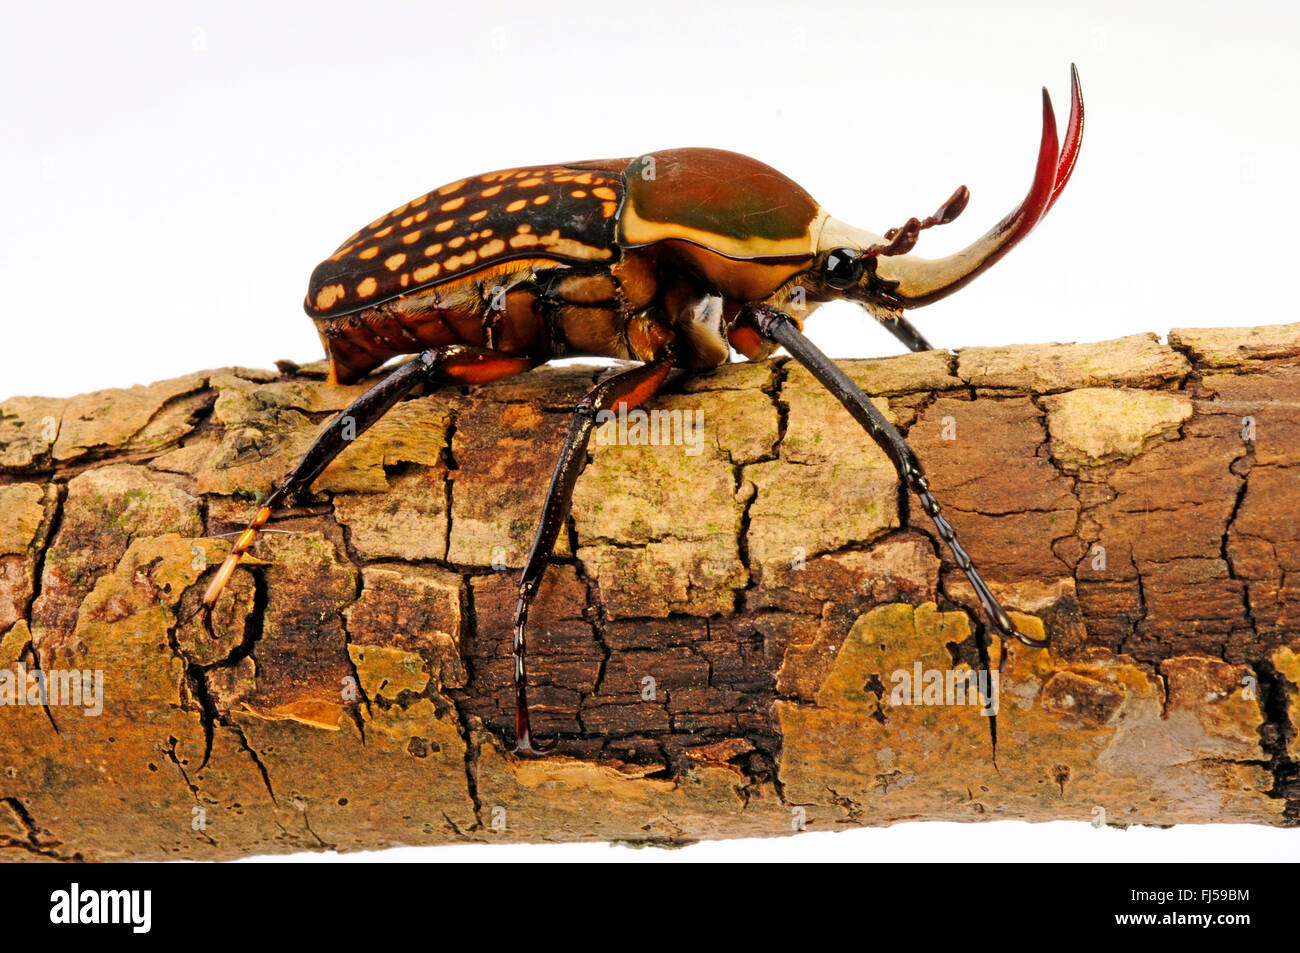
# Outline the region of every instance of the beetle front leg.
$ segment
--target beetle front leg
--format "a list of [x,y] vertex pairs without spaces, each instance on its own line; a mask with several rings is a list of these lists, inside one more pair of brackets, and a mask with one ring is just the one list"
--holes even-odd
[[205,628],[211,633],[211,614],[218,599],[238,565],[276,509],[306,489],[337,456],[422,381],[441,376],[466,383],[482,383],[519,373],[530,368],[535,362],[527,358],[497,353],[481,348],[452,345],[426,351],[402,365],[350,404],[314,440],[300,461],[268,497],[237,541],[206,590],[196,614],[203,612]]
[[877,313],[877,321],[912,352],[918,352],[934,350],[934,348],[917,328],[900,311],[884,316]]
[[1049,641],[1033,639],[1021,633],[984,581],[957,537],[955,530],[942,514],[917,458],[904,439],[849,377],[805,337],[791,317],[778,309],[765,305],[748,306],[748,316],[763,336],[780,344],[847,408],[850,413],[891,458],[905,484],[916,493],[942,539],[953,553],[954,559],[973,587],[987,616],[1002,637],[1015,639],[1033,648],[1045,648]]
[[516,704],[516,754],[544,754],[552,747],[535,744],[531,731],[527,697],[526,642],[525,634],[527,617],[560,530],[569,514],[574,486],[586,459],[586,449],[598,414],[603,411],[631,410],[653,397],[672,369],[675,357],[670,347],[652,361],[627,370],[599,383],[578,402],[545,498],[541,520],[520,577],[518,601],[514,621],[514,648]]

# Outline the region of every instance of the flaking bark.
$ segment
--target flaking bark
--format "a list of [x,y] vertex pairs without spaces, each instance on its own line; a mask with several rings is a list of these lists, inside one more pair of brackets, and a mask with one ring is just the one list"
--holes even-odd
[[[922,690],[981,669],[983,624],[969,588],[916,505],[902,526],[892,466],[805,372],[785,361],[734,365],[671,385],[653,407],[701,429],[659,433],[659,445],[597,444],[579,483],[571,522],[533,613],[530,637],[535,726],[559,754],[528,762],[506,754],[512,717],[510,627],[516,581],[571,407],[601,370],[549,367],[491,387],[432,390],[402,403],[317,480],[313,494],[265,534],[219,606],[214,638],[187,618],[230,538],[328,417],[365,387],[329,388],[319,366],[211,370],[155,385],[64,399],[16,398],[0,403],[0,739],[0,859],[222,858],[280,851],[479,841],[603,839],[664,844],[917,820],[1075,819],[1114,824],[1300,823],[1300,326],[1145,334],[1099,344],[976,348],[842,364],[908,434],[952,523],[1021,627],[1054,640],[1051,651],[989,647],[996,682],[996,760],[987,706]],[[86,672],[88,692],[72,705],[66,674]],[[900,692],[920,672],[914,705]]]

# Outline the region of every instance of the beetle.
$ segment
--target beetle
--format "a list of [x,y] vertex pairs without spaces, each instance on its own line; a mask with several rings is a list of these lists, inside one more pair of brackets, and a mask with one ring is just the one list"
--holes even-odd
[[837,398],[890,457],[904,486],[915,494],[972,586],[998,636],[1041,648],[1049,643],[1022,634],[987,586],[943,514],[914,453],[897,431],[848,377],[806,338],[792,303],[798,296],[806,311],[834,298],[857,302],[913,352],[932,348],[902,312],[943,298],[970,282],[1025,237],[1056,201],[1074,170],[1082,139],[1084,110],[1077,70],[1071,66],[1071,112],[1062,146],[1048,92],[1043,88],[1043,125],[1034,179],[1023,202],[963,251],[931,261],[911,254],[922,231],[957,218],[970,196],[962,185],[934,214],[876,235],[833,218],[797,183],[756,159],[712,148],[677,148],[626,159],[572,162],[501,170],[452,182],[406,203],[355,233],[313,271],[304,306],[325,346],[332,383],[355,382],[398,355],[415,354],[357,399],[320,432],[303,457],[263,503],[206,589],[199,607],[210,627],[212,609],[239,562],[278,507],[305,489],[347,445],[422,381],[481,383],[509,377],[561,356],[596,356],[641,362],[598,383],[577,404],[548,489],[536,534],[521,574],[514,622],[515,752],[544,753],[529,727],[525,637],[528,612],[562,525],[598,414],[630,410],[652,399],[675,367],[691,371],[723,365],[734,351],[758,361],[782,346]]

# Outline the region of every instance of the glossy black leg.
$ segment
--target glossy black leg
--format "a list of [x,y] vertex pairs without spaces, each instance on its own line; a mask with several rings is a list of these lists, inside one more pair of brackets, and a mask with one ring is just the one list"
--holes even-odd
[[934,348],[914,325],[902,313],[896,313],[886,317],[878,317],[878,322],[911,351],[916,352],[934,350]]
[[540,523],[520,577],[518,601],[514,621],[514,647],[516,703],[516,754],[544,754],[550,747],[538,745],[532,735],[527,700],[526,625],[529,609],[538,589],[560,530],[567,519],[577,478],[586,460],[587,446],[599,412],[623,405],[629,410],[646,401],[657,392],[673,366],[674,355],[669,351],[652,361],[625,371],[597,384],[577,405],[546,495]]
[[749,315],[762,335],[780,344],[832,393],[871,436],[890,456],[906,485],[916,493],[942,539],[952,552],[956,563],[969,580],[994,628],[1003,638],[1014,638],[1026,645],[1038,648],[1046,647],[1048,641],[1033,639],[1021,633],[986,584],[958,539],[954,529],[941,513],[939,503],[933,495],[917,458],[902,436],[871,403],[865,394],[827,357],[802,334],[793,319],[778,309],[763,304],[749,307]]
[[317,436],[301,459],[270,495],[241,535],[205,592],[199,611],[204,612],[205,624],[209,629],[212,609],[242,557],[249,549],[276,509],[308,487],[332,461],[422,381],[441,376],[471,382],[495,379],[525,370],[532,362],[528,359],[504,355],[480,348],[453,345],[426,351],[402,365],[350,404]]

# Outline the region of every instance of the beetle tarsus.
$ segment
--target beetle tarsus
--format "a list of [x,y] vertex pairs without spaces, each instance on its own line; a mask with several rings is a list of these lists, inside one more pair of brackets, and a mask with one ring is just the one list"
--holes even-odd
[[543,755],[553,750],[554,744],[542,744],[534,739],[531,729],[527,692],[526,651],[525,631],[529,607],[537,586],[535,581],[531,586],[521,585],[520,594],[515,613],[514,630],[515,692],[516,696],[515,743],[513,753],[523,756],[534,756]]

